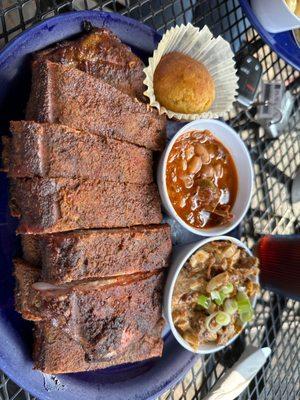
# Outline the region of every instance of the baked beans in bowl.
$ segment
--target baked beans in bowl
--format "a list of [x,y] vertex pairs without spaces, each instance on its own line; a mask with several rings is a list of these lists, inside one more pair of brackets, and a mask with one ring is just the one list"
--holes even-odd
[[247,211],[250,203],[253,184],[253,172],[251,160],[247,149],[242,141],[235,131],[224,123],[216,120],[198,120],[185,125],[173,138],[167,146],[161,157],[158,168],[158,185],[163,204],[168,214],[174,218],[189,231],[202,236],[211,236],[224,234],[235,228],[241,221]]

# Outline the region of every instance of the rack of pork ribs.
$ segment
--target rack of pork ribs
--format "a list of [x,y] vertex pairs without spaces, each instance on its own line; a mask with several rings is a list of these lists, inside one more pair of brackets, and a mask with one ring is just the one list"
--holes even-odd
[[92,370],[161,356],[163,347],[162,290],[171,250],[170,227],[162,222],[161,207],[157,187],[153,180],[153,152],[162,150],[165,142],[166,120],[147,104],[143,94],[143,62],[108,29],[94,29],[78,39],[62,43],[33,55],[31,92],[26,111],[26,121],[11,121],[12,136],[4,141],[4,162],[11,184],[10,206],[12,215],[21,219],[16,233],[21,235],[23,256],[14,260],[16,283],[16,309],[23,317],[35,323],[34,361],[36,368],[46,373],[64,373]]

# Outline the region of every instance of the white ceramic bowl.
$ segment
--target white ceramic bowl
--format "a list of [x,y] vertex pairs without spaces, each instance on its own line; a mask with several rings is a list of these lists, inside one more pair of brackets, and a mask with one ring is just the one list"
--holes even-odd
[[[216,352],[231,344],[240,334],[242,330],[231,339],[224,345],[218,345],[213,343],[202,345],[196,350],[191,347],[181,336],[175,328],[172,317],[172,297],[176,280],[182,268],[187,260],[198,250],[207,243],[214,241],[226,240],[231,242],[246,250],[249,255],[253,255],[249,249],[238,239],[228,236],[217,236],[219,237],[203,239],[202,241],[173,249],[172,261],[164,291],[163,310],[164,317],[168,323],[172,332],[176,339],[183,347],[192,352],[199,354],[208,354]],[[250,299],[254,308],[256,301],[256,296]],[[243,324],[243,329],[247,325]],[[258,278],[254,281],[258,282]]]
[[257,18],[263,27],[269,32],[274,33],[282,32],[298,28],[300,28],[300,18],[289,9],[285,1],[286,0],[251,0],[251,5],[254,12]]
[[[175,219],[184,227],[192,233],[207,237],[212,236],[222,235],[227,233],[236,227],[241,221],[245,215],[248,209],[250,204],[253,186],[253,171],[251,159],[248,150],[239,136],[231,127],[221,121],[208,119],[200,119],[187,124],[178,131],[167,146],[161,156],[157,171],[157,181],[162,202],[165,209],[168,214]],[[232,210],[233,218],[231,222],[225,225],[204,229],[192,227],[182,220],[176,212],[169,198],[166,185],[166,166],[169,154],[174,144],[178,137],[187,132],[194,130],[210,130],[216,138],[228,149],[232,157],[236,167],[238,178],[238,189],[236,199]]]

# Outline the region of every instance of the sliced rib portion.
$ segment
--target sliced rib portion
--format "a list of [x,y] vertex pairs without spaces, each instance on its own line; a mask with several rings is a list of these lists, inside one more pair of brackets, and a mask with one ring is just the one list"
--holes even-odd
[[96,78],[77,69],[47,61],[43,62],[35,61],[33,65],[33,72],[31,93],[27,108],[26,119],[39,122],[60,123],[76,129],[107,136],[122,140],[154,150],[162,150],[165,142],[165,136],[166,120],[164,116],[159,116],[156,110],[145,104],[141,103],[113,87],[102,80]]
[[161,304],[164,275],[161,271],[153,274],[145,273],[106,279],[75,283],[51,287],[44,283],[35,283],[34,287],[40,292],[41,300],[41,315],[44,320],[51,321],[57,327],[65,332],[82,346],[91,361],[108,361],[124,353],[132,343],[140,340],[150,332],[162,329]]
[[[71,372],[68,367],[63,368],[62,354],[58,353],[53,366],[51,362],[51,356],[43,365],[43,351],[47,349],[50,341],[55,344],[58,352],[60,347],[47,333],[55,327],[67,343],[71,343],[76,349],[80,349],[80,365],[84,362],[91,363],[91,370],[95,363],[101,363],[97,368],[128,362],[132,362],[144,358],[161,355],[163,342],[161,337],[163,325],[161,314],[162,291],[164,280],[163,272],[138,274],[98,280],[75,282],[61,286],[50,285],[44,282],[34,282],[33,270],[21,260],[15,260],[15,272],[18,283],[16,296],[25,299],[27,306],[17,310],[29,319],[32,314],[34,321],[43,321],[41,335],[37,334],[37,339],[35,355],[37,368],[47,371],[57,368],[56,372]],[[24,271],[26,267],[31,279],[30,286],[26,274],[20,274],[20,270]],[[85,369],[86,365],[78,366],[78,370]]]
[[156,357],[160,357],[162,353],[163,343],[160,336],[160,329],[148,333],[138,341],[133,341],[124,353],[120,354],[119,356],[108,361],[103,361],[93,362],[86,357],[86,354],[81,345],[65,333],[47,322],[41,322],[36,324],[35,333],[34,352],[33,356],[35,363],[35,368],[49,374],[57,374],[68,373],[101,369],[117,365],[136,362]]
[[54,178],[64,177],[69,178],[79,178],[100,179],[104,181],[116,182],[143,183],[147,184],[152,182],[153,178],[152,165],[152,153],[148,150],[125,142],[72,129],[62,125],[52,124],[42,124],[30,121],[12,121],[11,125],[12,137],[10,145],[10,160],[7,173],[12,177],[32,177],[36,176]]
[[92,31],[83,35],[79,38],[59,43],[52,47],[35,53],[34,58],[43,61],[47,60],[77,68],[96,77],[104,80],[121,91],[133,97],[136,97],[144,101],[143,93],[145,90],[143,83],[144,77],[142,61],[132,52],[130,48],[121,42],[120,39],[109,30],[104,28],[93,28]]
[[121,227],[136,225],[159,224],[162,219],[158,192],[156,184],[144,185],[104,182],[97,180],[84,180],[59,178],[55,179],[33,178],[18,178],[11,180],[11,199],[10,206],[13,215],[21,217],[18,233],[49,233],[79,229]]
[[156,225],[126,228],[79,231],[42,235],[22,235],[22,244],[24,257],[28,262],[42,267],[42,281],[58,284],[85,279],[92,279],[121,275],[134,274],[140,272],[148,272],[167,267],[171,251],[171,239],[169,225]]

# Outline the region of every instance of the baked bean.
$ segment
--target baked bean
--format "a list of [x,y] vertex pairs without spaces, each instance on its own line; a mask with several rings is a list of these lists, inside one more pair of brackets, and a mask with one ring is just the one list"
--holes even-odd
[[200,157],[196,156],[195,156],[189,161],[188,166],[188,170],[191,174],[195,174],[199,172],[202,166],[202,162]]
[[186,204],[187,199],[185,198],[187,197],[182,197],[180,201],[180,205],[179,203],[180,208],[184,208]]
[[221,164],[219,163],[217,164],[216,164],[214,168],[216,177],[221,178],[223,175],[223,168]]
[[190,175],[186,175],[180,179],[184,180],[183,181],[185,186],[185,188],[190,189],[193,185],[194,181],[193,183],[193,179]]
[[212,165],[204,165],[201,172],[201,176],[204,178],[213,178],[215,173],[215,171]]
[[186,171],[188,166],[187,161],[184,159],[182,159],[181,162],[181,166],[183,171]]
[[168,162],[173,163],[176,159],[178,157],[177,153],[171,155],[170,153],[169,157]]
[[209,163],[211,158],[210,155],[210,154],[203,144],[197,143],[195,146],[195,152],[199,157],[200,155],[203,164],[207,164]]
[[188,147],[185,152],[185,155],[188,162],[192,157],[193,157],[195,153],[194,146],[188,146]]

